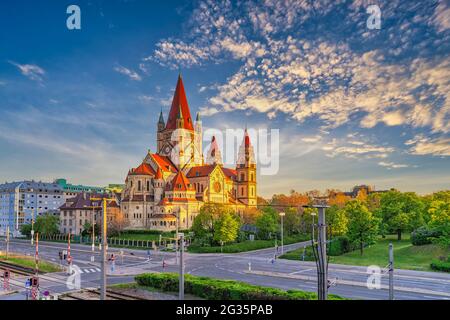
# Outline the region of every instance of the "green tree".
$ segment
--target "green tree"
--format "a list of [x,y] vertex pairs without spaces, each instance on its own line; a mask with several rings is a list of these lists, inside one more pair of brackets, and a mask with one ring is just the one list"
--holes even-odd
[[31,232],[32,228],[31,224],[23,224],[22,226],[21,224],[20,230],[21,234],[27,237],[31,237]]
[[59,233],[59,217],[51,214],[43,214],[45,215],[38,216],[34,225],[34,228],[35,232],[46,236]]
[[215,227],[214,228],[215,232],[213,237],[216,242],[221,243],[225,243],[223,244],[230,243],[236,241],[239,232],[240,224],[240,220],[238,216],[229,212],[225,212],[215,223]]
[[337,205],[333,205],[329,207],[331,208],[326,209],[326,220],[328,225],[331,229],[333,237],[334,236],[339,236],[344,235],[347,233],[348,227],[348,218],[346,213],[344,209],[340,209]]
[[437,243],[445,247],[450,247],[450,202],[439,200],[435,200],[431,202],[430,207],[428,211],[431,219],[429,225],[432,228],[440,232],[441,236],[438,238]]
[[[318,214],[318,209],[316,208],[311,208],[307,207],[309,208],[303,208],[303,212],[301,216],[301,224],[304,232],[311,234],[312,232],[312,223],[317,224]],[[314,219],[313,217],[314,214]]]
[[[89,222],[85,222],[84,226],[83,224],[83,228],[82,235],[84,236],[88,236],[86,235],[92,236],[92,224]],[[94,227],[94,235],[97,236],[100,234],[100,226],[99,224],[95,224]],[[108,230],[109,232],[109,229]]]
[[221,204],[207,203],[201,207],[200,212],[195,218],[193,222],[192,231],[194,232],[196,240],[208,241],[211,246],[215,240],[215,236],[217,224],[216,222],[224,215],[227,213],[234,214],[233,210]]
[[277,232],[279,228],[278,219],[278,215],[275,209],[271,207],[267,207],[263,209],[263,212],[260,217],[257,218],[256,222],[256,226],[258,230],[259,237],[263,239],[271,239]]
[[283,226],[285,234],[289,236],[290,235],[295,234],[300,232],[301,217],[296,208],[290,208],[286,210],[285,211],[285,215],[283,219]]
[[347,233],[349,240],[360,248],[361,255],[363,255],[364,244],[373,243],[376,239],[377,234],[378,230],[378,225],[379,221],[368,209],[361,201],[357,200],[352,201],[347,203],[345,207],[345,211],[347,214],[349,220],[348,225],[348,231]]
[[424,204],[416,194],[411,192],[404,193],[394,190],[382,194],[380,201],[380,211],[383,222],[391,232],[396,232],[398,236],[398,240],[401,240],[402,232],[407,231],[411,231],[425,224],[423,217]]

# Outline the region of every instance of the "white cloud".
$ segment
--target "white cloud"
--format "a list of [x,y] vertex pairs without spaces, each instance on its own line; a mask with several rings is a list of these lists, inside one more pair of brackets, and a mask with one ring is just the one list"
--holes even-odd
[[9,63],[17,67],[23,75],[34,81],[39,81],[39,82],[43,80],[43,77],[46,73],[44,69],[37,65],[31,64],[21,64],[11,61],[9,61]]
[[114,67],[114,70],[119,73],[128,76],[131,80],[136,81],[141,81],[142,79],[142,77],[136,72],[123,66],[119,66],[121,65]]
[[410,153],[416,155],[423,155],[444,156],[450,156],[450,138],[446,137],[441,137],[432,139],[422,135],[418,135],[415,137],[405,142],[406,145],[411,146],[409,150]]
[[392,162],[386,162],[382,161],[377,164],[383,167],[386,167],[387,169],[391,169],[406,168],[410,166],[406,164],[399,164]]

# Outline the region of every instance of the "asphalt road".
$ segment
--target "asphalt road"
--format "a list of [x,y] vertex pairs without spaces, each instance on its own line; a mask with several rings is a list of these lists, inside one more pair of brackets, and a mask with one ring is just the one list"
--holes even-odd
[[[185,271],[190,274],[217,278],[238,280],[253,284],[285,289],[297,289],[314,292],[317,290],[316,267],[314,262],[307,262],[273,259],[275,250],[272,248],[237,254],[185,254]],[[108,276],[108,284],[127,283],[132,282],[135,274],[152,271],[161,272],[178,272],[179,268],[176,264],[175,253],[161,252],[151,252],[149,257],[146,251],[125,249],[110,248],[109,253],[115,253],[116,257],[115,270],[111,271],[111,263],[107,264]],[[396,269],[394,278],[395,286],[395,298],[400,300],[450,300],[450,274],[431,272],[422,272]],[[386,273],[381,276],[381,289],[370,289],[366,286],[369,275],[366,267],[338,265],[330,264],[329,269],[329,279],[333,284],[330,289],[330,293],[353,299],[377,300],[388,299],[388,277]],[[93,254],[91,247],[77,244],[71,244],[71,255],[75,265],[81,270],[80,279],[82,288],[97,288],[100,284],[100,252],[97,247]],[[52,293],[59,293],[72,291],[67,285],[68,275],[64,272],[46,274],[40,280],[40,289]],[[66,243],[40,242],[39,249],[40,259],[47,260],[59,264],[58,252],[67,248]],[[2,296],[0,290],[0,299],[26,299],[25,281],[27,277],[19,276],[11,279],[11,289],[18,290],[17,294]],[[13,239],[10,243],[10,251],[33,256],[36,248],[27,241]],[[284,246],[285,252],[305,246],[308,242]],[[0,250],[5,251],[5,245],[3,240],[0,245]],[[124,254],[120,256],[120,249]],[[93,255],[94,261],[90,261]]]

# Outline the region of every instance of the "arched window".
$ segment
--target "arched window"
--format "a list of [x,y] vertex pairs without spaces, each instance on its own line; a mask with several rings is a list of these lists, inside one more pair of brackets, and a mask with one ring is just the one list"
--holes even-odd
[[239,180],[244,181],[245,179],[245,174],[243,173],[241,173],[241,179]]

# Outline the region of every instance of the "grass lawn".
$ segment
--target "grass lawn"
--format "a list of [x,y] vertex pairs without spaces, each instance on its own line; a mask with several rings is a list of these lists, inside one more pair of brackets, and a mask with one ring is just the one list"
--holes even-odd
[[[10,254],[7,260],[5,255],[0,255],[0,261],[8,262],[9,263],[24,267],[33,268],[35,267],[35,263],[34,258],[26,256],[14,255]],[[41,260],[39,263],[39,270],[43,272],[56,272],[61,271],[60,267],[59,266],[52,263],[46,262]]]
[[[384,239],[380,238],[378,242],[370,247],[366,247],[362,256],[360,255],[360,251],[356,250],[339,256],[334,256],[330,257],[330,263],[365,266],[376,265],[383,267],[388,264],[388,247],[391,242],[394,247],[394,264],[395,268],[425,271],[432,271],[430,264],[433,259],[437,259],[441,256],[447,256],[450,252],[436,245],[431,244],[420,246],[413,246],[410,241],[408,234],[404,234],[401,241],[397,241],[396,235],[392,235],[388,236]],[[287,258],[285,259],[299,260],[303,249],[288,253],[280,258]]]
[[[270,248],[275,246],[275,240],[256,240],[252,241],[248,240],[243,242],[226,245],[223,246],[223,253],[236,253],[249,251],[261,249]],[[189,252],[196,253],[221,253],[221,246],[206,247],[202,247],[196,246],[191,245],[188,249]],[[286,237],[284,239],[284,245],[290,244],[303,241],[306,241],[310,239],[308,235],[296,235],[298,236]],[[278,242],[279,246],[280,244],[279,240]]]

